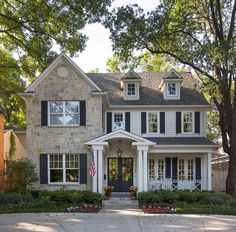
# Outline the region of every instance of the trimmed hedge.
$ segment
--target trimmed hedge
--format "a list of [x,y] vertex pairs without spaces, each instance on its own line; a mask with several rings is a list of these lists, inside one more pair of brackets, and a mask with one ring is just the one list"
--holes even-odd
[[[191,192],[187,190],[177,190],[173,191],[165,190],[159,190],[161,191],[157,192],[152,191],[139,193],[138,197],[140,206],[147,205],[162,205],[169,206],[175,204],[179,204],[186,205],[190,204],[209,205],[224,205],[224,204],[228,205],[231,200],[232,202],[232,197],[229,195],[225,193],[216,193],[204,191],[200,192],[199,191],[195,191]],[[233,205],[234,203],[235,202],[230,203]]]
[[0,196],[0,204],[17,204],[23,202],[31,201],[32,200],[32,196],[30,195],[23,195],[15,193],[1,193]]

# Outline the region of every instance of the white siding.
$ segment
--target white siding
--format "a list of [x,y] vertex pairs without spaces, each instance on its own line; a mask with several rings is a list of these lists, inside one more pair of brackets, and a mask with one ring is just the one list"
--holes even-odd
[[165,111],[165,136],[169,137],[176,136],[176,112],[167,111],[166,113]]
[[129,129],[131,129],[131,133],[138,134],[136,135],[141,135],[141,112],[131,112],[130,117],[130,124],[131,128]]

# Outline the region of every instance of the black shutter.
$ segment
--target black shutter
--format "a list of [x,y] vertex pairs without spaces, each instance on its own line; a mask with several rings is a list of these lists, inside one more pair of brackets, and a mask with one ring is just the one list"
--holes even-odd
[[176,112],[176,134],[181,133],[181,112]]
[[80,154],[80,184],[87,184],[87,154]]
[[46,101],[41,101],[41,126],[47,126],[48,124],[48,102]]
[[146,133],[146,112],[141,112],[141,133],[144,134]]
[[195,133],[200,133],[200,112],[195,112]]
[[195,159],[195,174],[196,180],[200,182],[195,182],[197,183],[195,185],[197,190],[201,190],[201,181],[200,183],[201,179],[202,179],[201,176],[201,158],[197,157]]
[[86,126],[86,101],[80,101],[80,126]]
[[130,112],[125,112],[125,130],[129,132],[130,132]]
[[177,170],[177,158],[175,157],[173,158],[172,159],[172,173],[173,187],[174,189],[177,188],[178,184],[178,180],[176,179],[178,179]]
[[171,178],[171,158],[166,157],[165,159],[166,173],[166,178]]
[[40,184],[48,184],[48,154],[40,154]]
[[165,112],[160,112],[160,133],[165,133]]
[[107,112],[106,125],[107,123],[107,133],[113,132],[112,131],[112,112]]

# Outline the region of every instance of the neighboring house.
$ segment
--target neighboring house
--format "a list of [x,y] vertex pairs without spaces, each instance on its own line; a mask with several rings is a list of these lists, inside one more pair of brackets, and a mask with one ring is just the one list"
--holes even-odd
[[[146,191],[150,189],[170,189],[211,190],[211,154],[218,146],[206,138],[207,111],[211,108],[204,97],[196,89],[196,82],[190,73],[178,73],[174,70],[168,73],[136,73],[131,70],[125,74],[116,74],[104,73],[86,74],[68,57],[63,52],[21,95],[26,99],[27,119],[27,149],[28,157],[36,164],[40,177],[40,181],[35,187],[52,190],[60,188],[69,189],[86,189],[102,193],[105,185],[113,185],[116,192],[127,191],[130,185],[138,185],[139,191]],[[90,163],[93,156],[96,169],[95,176],[90,176]]]
[[213,154],[212,161],[212,190],[216,192],[225,192],[226,190],[226,179],[228,174],[229,162],[229,156],[225,153],[224,153],[222,148],[218,150],[220,151],[218,152]]
[[1,104],[0,107],[0,191],[3,191],[4,189],[5,182],[4,163],[4,129],[5,117],[3,111],[1,111]]
[[26,130],[24,129],[19,128],[5,127],[4,140],[4,160],[8,160],[9,158],[9,151],[12,145],[11,146],[10,137],[13,136],[14,136],[15,146],[15,150],[13,155],[12,160],[18,160],[16,159],[26,158],[27,153],[26,148],[26,147],[24,144],[24,142],[26,142],[24,137],[26,136]]

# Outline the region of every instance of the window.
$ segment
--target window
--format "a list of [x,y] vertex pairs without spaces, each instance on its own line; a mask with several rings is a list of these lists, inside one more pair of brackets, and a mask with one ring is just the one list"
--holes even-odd
[[73,182],[78,183],[79,181],[79,159],[78,154],[50,154],[49,157],[49,182],[52,183],[71,183]]
[[184,163],[184,159],[179,159],[179,163],[178,174],[178,179],[180,180],[184,180],[185,178],[185,171],[184,168],[185,170],[184,166],[185,167]]
[[127,95],[130,96],[135,96],[136,94],[135,89],[135,85],[133,82],[132,84],[130,83],[128,84],[127,85]]
[[52,101],[54,102],[49,102],[49,125],[59,125],[57,126],[63,125],[79,125],[79,111],[80,106],[79,105],[79,101]]
[[153,159],[149,159],[149,179],[154,179],[155,177],[155,160]]
[[193,170],[194,164],[194,160],[192,159],[188,159],[187,162],[188,168],[187,166],[188,170],[187,168],[187,174],[188,180],[193,180],[194,176],[194,168]]
[[124,116],[123,112],[119,112],[121,113],[114,113],[113,120],[113,129],[115,130],[120,128],[125,129],[124,120]]
[[183,132],[186,133],[192,133],[193,131],[193,112],[183,112]]
[[148,133],[158,133],[158,112],[148,112]]
[[176,83],[168,83],[167,86],[167,96],[177,96],[177,90]]
[[158,179],[163,179],[164,177],[164,159],[158,159]]

